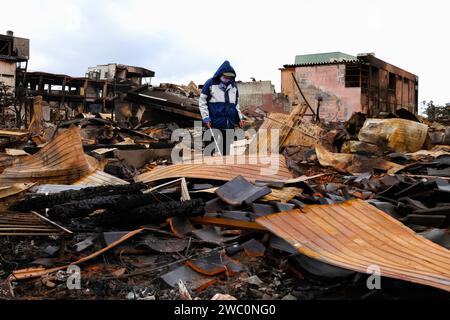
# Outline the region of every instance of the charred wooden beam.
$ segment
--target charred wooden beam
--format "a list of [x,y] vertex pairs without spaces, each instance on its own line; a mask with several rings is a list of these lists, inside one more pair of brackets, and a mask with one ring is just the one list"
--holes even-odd
[[59,193],[47,195],[40,195],[17,202],[11,208],[12,210],[26,212],[34,210],[41,210],[47,208],[51,208],[58,205],[74,201],[77,201],[95,198],[105,196],[129,194],[139,194],[140,190],[148,188],[142,183],[132,183],[127,185],[117,185],[93,187],[89,187],[78,190],[73,190],[63,191]]
[[114,227],[129,228],[129,227],[160,223],[171,217],[185,217],[202,216],[205,211],[204,207],[205,205],[203,199],[195,199],[187,201],[172,201],[147,205],[130,210],[121,210],[106,212],[95,219],[96,224],[102,227]]
[[126,211],[130,209],[154,203],[156,199],[153,194],[131,194],[129,195],[113,195],[96,197],[94,198],[70,202],[53,206],[48,212],[48,214],[52,219],[63,220],[69,220],[67,219],[86,216],[98,209],[108,209],[114,211]]

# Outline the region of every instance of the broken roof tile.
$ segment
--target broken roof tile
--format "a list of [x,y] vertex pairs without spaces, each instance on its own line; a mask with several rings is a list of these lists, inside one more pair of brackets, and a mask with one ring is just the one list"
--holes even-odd
[[241,176],[238,176],[223,185],[215,191],[218,196],[225,202],[230,205],[237,206],[243,204],[250,204],[254,201],[270,193],[271,193],[271,189],[266,186],[259,187],[255,186],[251,183]]

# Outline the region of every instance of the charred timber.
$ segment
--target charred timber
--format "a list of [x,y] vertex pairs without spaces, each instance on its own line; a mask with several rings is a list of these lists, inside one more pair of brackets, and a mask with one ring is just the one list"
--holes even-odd
[[150,194],[134,194],[130,195],[116,195],[104,196],[83,200],[70,202],[62,204],[56,205],[48,211],[48,215],[53,219],[62,221],[65,220],[86,216],[98,209],[107,209],[119,212],[129,210],[129,209],[148,205],[156,201],[154,195]]
[[51,208],[57,205],[75,201],[79,201],[98,197],[123,195],[126,194],[141,194],[141,190],[146,189],[146,185],[142,183],[132,183],[127,185],[115,185],[109,186],[89,187],[78,190],[73,190],[63,191],[59,193],[46,195],[38,195],[34,197],[23,200],[14,204],[11,208],[11,210],[26,212],[33,210],[41,210],[47,208]]
[[193,200],[178,202],[180,201],[172,201],[148,205],[132,209],[132,210],[113,211],[107,212],[97,217],[95,222],[98,226],[105,227],[114,227],[127,228],[164,222],[167,218],[176,216],[179,217],[185,217],[200,216],[204,214],[205,210],[205,205],[203,199],[193,199]]

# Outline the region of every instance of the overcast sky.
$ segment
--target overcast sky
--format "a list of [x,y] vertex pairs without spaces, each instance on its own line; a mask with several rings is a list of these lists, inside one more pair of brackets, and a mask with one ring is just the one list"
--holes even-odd
[[211,76],[224,59],[228,59],[237,71],[238,80],[247,81],[253,76],[258,80],[271,80],[279,91],[280,77],[279,69],[284,64],[293,63],[295,55],[300,54],[339,51],[353,55],[366,52],[374,52],[377,57],[419,75],[419,101],[430,100],[440,103],[450,102],[450,68],[447,60],[450,53],[448,17],[450,6],[446,0],[413,1],[391,0],[370,1],[280,0],[265,1],[247,0],[196,1],[176,0],[165,1],[117,0],[106,1],[78,0],[67,1],[61,0],[1,0],[0,34],[12,29],[16,36],[29,38],[31,42],[29,70],[69,74],[73,76],[83,76],[88,66],[113,62],[145,67],[156,72],[154,83],[164,82],[187,83],[191,80],[201,84]]

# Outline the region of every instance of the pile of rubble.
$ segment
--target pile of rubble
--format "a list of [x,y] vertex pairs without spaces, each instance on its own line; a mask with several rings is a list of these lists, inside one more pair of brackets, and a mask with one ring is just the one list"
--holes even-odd
[[[364,115],[356,114],[345,124],[324,125],[307,122],[302,119],[306,107],[298,106],[289,114],[268,114],[258,130],[278,129],[280,133],[280,153],[267,156],[275,159],[278,171],[262,174],[270,161],[247,152],[237,155],[217,156],[187,163],[171,163],[172,132],[186,123],[182,122],[141,123],[131,129],[99,115],[85,115],[54,125],[44,125],[38,114],[28,130],[0,130],[0,247],[0,298],[5,299],[192,299],[350,299],[432,297],[450,297],[450,237],[448,233],[450,206],[450,127],[436,124],[426,124],[410,115],[391,115],[382,119],[365,119]],[[159,104],[157,109],[188,118],[196,107],[186,101],[199,94],[195,86],[162,85],[160,89],[140,87],[129,94],[133,99],[162,101],[162,95],[186,95],[177,102]]]

